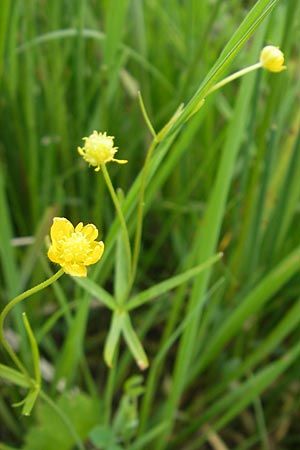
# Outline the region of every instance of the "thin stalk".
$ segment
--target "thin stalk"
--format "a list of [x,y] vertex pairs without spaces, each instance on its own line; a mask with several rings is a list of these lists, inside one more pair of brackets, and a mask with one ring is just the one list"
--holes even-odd
[[33,332],[25,312],[22,313],[23,319],[23,320],[27,333],[30,343],[33,361],[34,373],[36,383],[40,388],[41,382],[41,381],[40,358],[38,346]]
[[206,94],[206,96],[215,91],[234,80],[246,74],[258,69],[262,67],[262,64],[263,63],[259,62],[255,64],[247,67],[236,72],[225,78],[211,87]]
[[11,348],[5,337],[4,332],[4,322],[7,315],[12,308],[23,300],[32,295],[43,289],[51,284],[63,275],[64,273],[63,269],[61,269],[51,277],[45,281],[30,289],[24,292],[16,297],[7,304],[3,310],[0,316],[0,341],[7,352],[16,365],[24,375],[26,379],[32,381],[29,374],[16,354]]
[[140,189],[140,193],[137,210],[137,224],[134,243],[133,254],[133,260],[132,265],[130,287],[131,287],[135,278],[140,251],[141,244],[141,240],[143,224],[143,216],[144,200],[145,190],[147,175],[151,158],[155,148],[158,142],[156,138],[154,138],[148,150],[143,170],[142,175]]
[[148,115],[144,104],[142,96],[140,91],[138,91],[138,97],[141,110],[146,124],[154,139],[156,138],[156,133]]
[[116,210],[117,214],[119,218],[123,233],[125,244],[128,268],[130,269],[131,265],[131,249],[129,235],[128,230],[122,210],[119,200],[112,183],[108,172],[105,163],[101,163],[101,169],[103,173],[104,179],[110,194]]

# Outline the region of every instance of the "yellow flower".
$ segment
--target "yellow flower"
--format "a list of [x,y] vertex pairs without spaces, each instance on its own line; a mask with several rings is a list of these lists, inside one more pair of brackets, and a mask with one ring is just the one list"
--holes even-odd
[[114,143],[114,136],[107,136],[106,132],[104,133],[94,131],[89,137],[84,137],[83,139],[85,143],[84,147],[78,147],[78,152],[90,165],[95,167],[95,171],[99,171],[101,167],[101,163],[106,163],[112,161],[116,162],[120,164],[124,164],[128,162],[127,160],[119,160],[114,158],[114,156],[117,151],[117,147],[113,147]]
[[262,65],[262,67],[272,72],[281,72],[281,71],[286,69],[286,66],[282,65],[284,64],[284,56],[283,52],[278,48],[280,47],[270,46],[265,46],[261,52],[260,57],[260,62]]
[[66,273],[72,276],[85,277],[87,276],[87,270],[86,266],[96,263],[102,257],[104,250],[104,243],[101,241],[95,241],[98,235],[98,231],[94,224],[85,225],[81,222],[74,228],[71,222],[65,218],[55,217],[50,232],[52,243],[48,251],[48,256],[51,261],[60,265]]

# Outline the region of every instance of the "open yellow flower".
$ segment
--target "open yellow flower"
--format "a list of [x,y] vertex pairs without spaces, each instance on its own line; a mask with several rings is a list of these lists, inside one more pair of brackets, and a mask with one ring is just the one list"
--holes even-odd
[[82,148],[78,146],[78,152],[91,166],[95,167],[95,171],[99,171],[101,167],[101,163],[106,163],[112,161],[116,162],[120,164],[124,164],[128,162],[127,160],[119,160],[114,158],[114,156],[117,151],[117,147],[113,147],[114,143],[114,136],[107,136],[106,132],[104,133],[95,131],[88,137],[84,137],[85,144]]
[[280,47],[272,46],[267,46],[265,47],[264,47],[260,54],[260,62],[263,68],[264,68],[272,72],[280,72],[286,69],[286,66],[282,65],[284,64],[284,56],[283,52],[278,48]]
[[65,218],[59,217],[55,217],[50,232],[52,242],[48,252],[48,256],[51,261],[60,265],[66,273],[72,276],[85,277],[87,276],[87,270],[86,266],[96,263],[102,257],[104,250],[104,243],[101,241],[95,241],[98,235],[98,231],[95,225],[91,224],[85,225],[81,222],[74,228],[71,222]]

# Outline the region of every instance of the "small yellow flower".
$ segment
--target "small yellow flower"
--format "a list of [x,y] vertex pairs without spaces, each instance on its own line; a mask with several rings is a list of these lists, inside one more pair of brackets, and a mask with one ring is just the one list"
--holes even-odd
[[48,256],[51,261],[60,265],[66,273],[72,276],[85,277],[87,276],[87,270],[86,266],[96,263],[102,257],[104,250],[104,243],[101,241],[95,241],[98,235],[98,231],[95,225],[91,224],[85,225],[81,222],[74,228],[71,222],[65,218],[55,217],[50,232],[52,242],[48,252]]
[[265,46],[261,52],[260,57],[260,62],[262,65],[262,67],[272,72],[281,72],[281,71],[286,69],[286,66],[282,65],[284,64],[284,56],[283,52],[278,48],[280,47],[272,46]]
[[114,156],[117,151],[117,147],[113,147],[114,143],[114,136],[107,136],[106,132],[104,133],[94,131],[89,137],[84,137],[83,139],[85,143],[84,147],[78,147],[78,152],[90,165],[95,167],[95,171],[99,171],[101,167],[101,163],[106,163],[112,161],[116,162],[120,164],[124,164],[128,162],[127,160],[119,160],[114,158]]

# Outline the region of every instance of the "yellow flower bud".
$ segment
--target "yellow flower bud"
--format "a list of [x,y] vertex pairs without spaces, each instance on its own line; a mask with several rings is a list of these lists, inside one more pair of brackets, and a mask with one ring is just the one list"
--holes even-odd
[[265,46],[261,52],[260,57],[260,62],[262,65],[262,67],[272,72],[281,72],[281,71],[286,69],[286,66],[282,65],[284,64],[284,56],[283,52],[278,48],[280,47],[270,46]]
[[86,266],[96,263],[102,257],[104,250],[104,243],[101,241],[95,241],[98,235],[98,230],[93,224],[89,224],[84,227],[82,221],[74,228],[71,222],[65,218],[55,217],[50,232],[52,242],[48,252],[48,256],[51,261],[60,265],[66,273],[72,276],[85,277],[87,276],[87,271]]
[[117,147],[113,147],[114,143],[114,136],[107,136],[106,132],[104,133],[94,131],[89,137],[84,137],[83,139],[85,143],[84,147],[78,147],[78,152],[90,165],[95,167],[95,171],[99,171],[101,167],[101,163],[106,163],[112,161],[116,162],[120,164],[124,164],[128,162],[127,160],[119,160],[114,158],[114,156],[117,151]]

